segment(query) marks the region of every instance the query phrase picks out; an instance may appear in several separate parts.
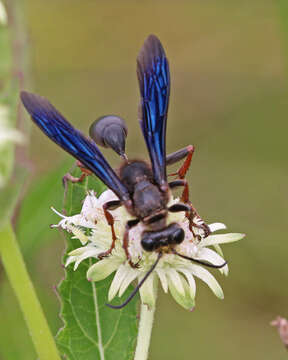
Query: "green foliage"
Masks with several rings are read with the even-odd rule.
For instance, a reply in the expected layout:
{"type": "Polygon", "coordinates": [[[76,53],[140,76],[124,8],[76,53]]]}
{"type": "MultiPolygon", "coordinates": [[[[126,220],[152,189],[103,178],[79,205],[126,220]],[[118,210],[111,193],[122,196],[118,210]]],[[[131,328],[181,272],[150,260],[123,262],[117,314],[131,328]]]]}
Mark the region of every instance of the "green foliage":
{"type": "MultiPolygon", "coordinates": [[[[61,316],[64,322],[64,327],[60,331],[57,337],[57,340],[61,353],[71,360],[108,360],[113,359],[128,360],[133,358],[134,349],[137,331],[137,300],[132,301],[128,306],[121,310],[117,310],[111,309],[106,306],[108,290],[111,282],[111,277],[99,282],[89,282],[86,277],[87,268],[92,264],[91,258],[81,263],[75,272],[72,265],[68,266],[66,270],[66,276],[59,286],[59,292],[62,304],[61,316]]],[[[83,183],[69,184],[65,204],[67,215],[72,215],[80,212],[83,200],[88,189],[94,189],[98,194],[102,192],[104,188],[102,184],[93,177],[88,177],[83,183]]],[[[67,236],[67,253],[79,245],[78,241],[67,236]]],[[[132,289],[131,286],[123,296],[124,299],[132,289]]]]}
{"type": "Polygon", "coordinates": [[[0,51],[1,55],[0,68],[0,74],[3,82],[3,78],[8,76],[9,71],[11,67],[12,61],[11,47],[9,35],[9,30],[7,26],[2,25],[2,27],[0,24],[0,51]]]}
{"type": "Polygon", "coordinates": [[[48,172],[46,175],[32,183],[21,204],[21,210],[18,217],[16,230],[18,239],[24,256],[27,254],[35,251],[45,244],[52,241],[53,231],[52,233],[49,225],[55,222],[57,218],[53,211],[49,208],[53,205],[53,207],[61,211],[63,192],[63,188],[61,180],[69,166],[66,161],[58,168],[53,171],[48,172]]]}
{"type": "MultiPolygon", "coordinates": [[[[0,127],[11,126],[15,123],[16,113],[15,99],[18,93],[18,89],[14,85],[14,81],[11,77],[12,59],[12,50],[9,35],[9,31],[7,26],[0,25],[0,105],[0,113],[4,113],[0,119],[0,127]]],[[[14,155],[13,145],[9,142],[0,144],[0,174],[2,185],[0,192],[0,226],[11,216],[19,191],[19,186],[14,183],[11,185],[6,183],[11,175],[13,167],[14,155]]]]}
{"type": "Polygon", "coordinates": [[[40,360],[50,359],[53,360],[60,360],[57,348],[50,330],[46,319],[27,270],[12,227],[8,222],[0,228],[0,250],[2,263],[15,294],[23,314],[32,340],[39,359],[40,360]]]}
{"type": "Polygon", "coordinates": [[[37,358],[32,342],[24,322],[23,316],[12,288],[8,281],[8,280],[1,282],[0,307],[2,309],[8,309],[9,311],[1,310],[1,325],[0,348],[0,360],[33,360],[37,358]]]}
{"type": "MultiPolygon", "coordinates": [[[[4,223],[10,219],[13,213],[13,211],[16,205],[18,197],[20,193],[22,182],[15,182],[13,181],[9,183],[5,185],[5,186],[2,190],[1,188],[0,203],[0,229],[4,223]]],[[[22,180],[24,180],[25,176],[25,172],[23,171],[21,172],[22,176],[22,180]]]]}

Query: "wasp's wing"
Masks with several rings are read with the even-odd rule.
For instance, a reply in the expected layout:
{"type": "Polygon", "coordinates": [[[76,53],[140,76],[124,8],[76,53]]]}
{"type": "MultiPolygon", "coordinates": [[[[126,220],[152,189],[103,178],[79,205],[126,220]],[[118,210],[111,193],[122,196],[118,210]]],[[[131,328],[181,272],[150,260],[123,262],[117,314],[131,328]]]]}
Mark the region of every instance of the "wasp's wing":
{"type": "Polygon", "coordinates": [[[166,183],[166,124],[170,90],[170,80],[169,65],[163,48],[158,38],[151,34],[146,40],[137,58],[137,74],[140,88],[141,100],[139,108],[140,123],[145,140],[148,148],[153,170],[155,181],[160,185],[166,183]]]}
{"type": "Polygon", "coordinates": [[[30,114],[32,119],[47,136],[66,151],[77,159],[86,167],[90,170],[106,184],[123,202],[129,198],[128,192],[126,188],[122,183],[114,171],[108,163],[94,142],[84,136],[81,132],[76,129],[50,104],[48,100],[40,96],[25,92],[21,92],[21,99],[26,109],[30,114]]]}

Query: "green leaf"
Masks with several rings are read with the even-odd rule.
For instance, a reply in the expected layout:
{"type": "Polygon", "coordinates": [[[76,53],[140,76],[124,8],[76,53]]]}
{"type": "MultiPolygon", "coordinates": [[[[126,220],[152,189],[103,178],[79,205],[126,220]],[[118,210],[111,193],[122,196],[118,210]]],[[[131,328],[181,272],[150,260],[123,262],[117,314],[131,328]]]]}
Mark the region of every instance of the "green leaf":
{"type": "MultiPolygon", "coordinates": [[[[60,350],[63,356],[70,360],[128,360],[133,359],[134,349],[136,341],[137,329],[137,299],[135,299],[123,309],[119,310],[111,309],[106,306],[108,291],[113,277],[111,276],[104,280],[97,282],[89,282],[86,277],[87,270],[93,263],[91,259],[87,259],[81,263],[75,272],[72,265],[66,268],[66,277],[61,283],[58,288],[60,297],[62,304],[61,317],[64,322],[64,326],[59,332],[57,336],[57,342],[60,350]]],[[[74,215],[80,212],[82,204],[88,189],[94,189],[98,195],[104,190],[104,186],[97,180],[90,176],[83,183],[69,184],[67,194],[65,207],[68,215],[74,215]]],[[[80,246],[80,242],[67,236],[67,253],[80,246]]],[[[118,299],[118,303],[122,302],[132,290],[130,286],[122,299],[118,299]]],[[[77,177],[77,173],[72,175],[77,177]]]]}
{"type": "Polygon", "coordinates": [[[18,168],[16,172],[14,177],[1,189],[0,194],[0,227],[5,223],[11,218],[21,191],[22,186],[27,177],[27,171],[22,168],[18,168]]]}
{"type": "Polygon", "coordinates": [[[58,222],[58,216],[49,208],[52,206],[62,212],[62,201],[63,191],[62,178],[71,166],[71,162],[64,162],[61,166],[53,171],[51,171],[36,181],[33,181],[22,202],[21,207],[17,221],[16,231],[18,240],[24,256],[29,253],[30,255],[46,243],[54,238],[58,238],[58,235],[56,231],[51,231],[49,225],[58,222]]]}

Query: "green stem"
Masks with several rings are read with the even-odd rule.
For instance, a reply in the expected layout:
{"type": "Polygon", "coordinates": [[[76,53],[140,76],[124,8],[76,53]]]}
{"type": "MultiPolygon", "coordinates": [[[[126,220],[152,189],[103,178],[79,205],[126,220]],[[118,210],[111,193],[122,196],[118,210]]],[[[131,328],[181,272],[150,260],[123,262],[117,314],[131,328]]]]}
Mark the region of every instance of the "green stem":
{"type": "Polygon", "coordinates": [[[7,224],[0,229],[0,252],[3,264],[20,305],[23,312],[26,323],[28,327],[37,353],[40,360],[60,360],[60,358],[52,335],[49,329],[48,324],[36,294],[28,273],[22,256],[15,237],[11,224],[7,224]]]}
{"type": "Polygon", "coordinates": [[[140,320],[138,332],[137,343],[134,360],[145,360],[148,358],[148,354],[151,336],[154,318],[155,308],[149,309],[147,305],[143,304],[141,304],[140,316],[140,320]]]}

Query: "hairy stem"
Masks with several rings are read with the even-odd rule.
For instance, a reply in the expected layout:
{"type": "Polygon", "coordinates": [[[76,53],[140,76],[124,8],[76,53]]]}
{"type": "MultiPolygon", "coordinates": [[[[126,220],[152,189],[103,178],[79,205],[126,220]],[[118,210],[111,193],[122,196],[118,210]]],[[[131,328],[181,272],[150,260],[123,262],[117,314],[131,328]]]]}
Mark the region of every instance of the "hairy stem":
{"type": "Polygon", "coordinates": [[[154,318],[155,308],[149,309],[147,305],[141,304],[140,319],[138,332],[137,343],[134,360],[145,360],[148,358],[148,354],[151,336],[154,318]]]}
{"type": "Polygon", "coordinates": [[[3,265],[20,305],[22,311],[38,356],[40,360],[60,360],[60,358],[52,335],[38,299],[34,288],[29,276],[19,248],[11,225],[6,223],[0,230],[0,253],[3,265]]]}

